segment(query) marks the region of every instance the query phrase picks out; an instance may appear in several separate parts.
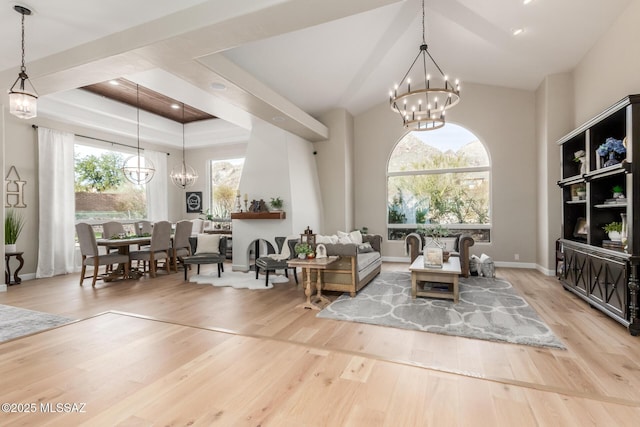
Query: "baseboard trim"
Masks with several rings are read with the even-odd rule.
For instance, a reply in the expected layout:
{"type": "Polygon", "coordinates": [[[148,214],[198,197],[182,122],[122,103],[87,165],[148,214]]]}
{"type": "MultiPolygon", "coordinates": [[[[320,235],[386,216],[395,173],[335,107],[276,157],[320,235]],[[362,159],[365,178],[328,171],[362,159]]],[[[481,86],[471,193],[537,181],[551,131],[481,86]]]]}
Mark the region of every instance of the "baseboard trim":
{"type": "Polygon", "coordinates": [[[526,269],[536,269],[537,265],[534,263],[519,263],[513,262],[495,261],[494,264],[497,267],[513,268],[526,269]]]}

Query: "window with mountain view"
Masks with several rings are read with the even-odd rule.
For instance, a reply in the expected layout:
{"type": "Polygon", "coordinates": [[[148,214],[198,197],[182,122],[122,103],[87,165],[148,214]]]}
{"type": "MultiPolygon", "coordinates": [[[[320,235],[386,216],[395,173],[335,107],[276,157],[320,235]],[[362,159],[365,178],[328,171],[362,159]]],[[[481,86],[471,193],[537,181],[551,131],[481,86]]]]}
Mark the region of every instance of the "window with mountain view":
{"type": "Polygon", "coordinates": [[[402,240],[408,233],[437,224],[445,226],[452,233],[469,232],[476,241],[485,242],[490,241],[490,164],[488,154],[483,144],[473,134],[463,127],[448,123],[444,128],[427,132],[411,132],[399,141],[390,156],[387,173],[387,200],[388,236],[389,240],[402,240]]]}
{"type": "Polygon", "coordinates": [[[244,163],[244,158],[236,158],[238,159],[212,160],[210,164],[211,179],[210,194],[210,208],[206,216],[216,221],[229,221],[235,205],[237,193],[244,163]]]}

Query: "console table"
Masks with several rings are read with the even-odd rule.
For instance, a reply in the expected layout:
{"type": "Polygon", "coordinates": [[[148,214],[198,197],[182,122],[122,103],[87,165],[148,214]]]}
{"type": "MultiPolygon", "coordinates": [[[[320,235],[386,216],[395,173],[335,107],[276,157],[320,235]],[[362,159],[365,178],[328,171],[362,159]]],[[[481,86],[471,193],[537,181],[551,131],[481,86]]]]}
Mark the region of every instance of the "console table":
{"type": "Polygon", "coordinates": [[[5,275],[5,283],[10,286],[13,285],[18,285],[21,283],[21,279],[18,274],[22,268],[24,264],[24,260],[22,256],[24,252],[5,252],[5,262],[6,266],[5,275]],[[13,280],[11,280],[11,274],[10,259],[14,256],[19,262],[19,264],[13,275],[13,280]]]}

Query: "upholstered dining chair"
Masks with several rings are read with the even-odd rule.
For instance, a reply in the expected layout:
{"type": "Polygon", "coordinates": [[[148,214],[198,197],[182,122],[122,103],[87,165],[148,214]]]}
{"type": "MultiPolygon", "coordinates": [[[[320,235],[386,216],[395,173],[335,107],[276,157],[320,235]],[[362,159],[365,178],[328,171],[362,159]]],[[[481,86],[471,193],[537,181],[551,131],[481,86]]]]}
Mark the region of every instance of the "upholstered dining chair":
{"type": "Polygon", "coordinates": [[[108,239],[125,233],[124,227],[122,223],[113,221],[102,224],[103,232],[103,238],[108,239]]]}
{"type": "Polygon", "coordinates": [[[190,255],[191,255],[191,246],[189,240],[193,226],[193,222],[186,220],[177,222],[172,245],[172,260],[175,272],[178,272],[178,260],[190,255]]]}
{"type": "Polygon", "coordinates": [[[151,235],[152,231],[152,223],[149,221],[145,220],[141,220],[134,223],[135,231],[138,236],[149,235],[151,235]]]}
{"type": "Polygon", "coordinates": [[[197,237],[197,235],[203,233],[204,231],[204,220],[198,218],[190,220],[191,224],[192,222],[192,230],[191,234],[193,237],[197,237]]]}
{"type": "Polygon", "coordinates": [[[149,263],[150,268],[149,268],[151,277],[156,277],[157,263],[160,260],[165,260],[166,269],[168,274],[170,274],[171,246],[171,223],[167,221],[159,221],[154,224],[151,239],[151,243],[148,249],[134,251],[130,252],[129,258],[132,260],[141,260],[149,263]]]}
{"type": "Polygon", "coordinates": [[[98,276],[99,265],[109,266],[115,264],[123,264],[123,278],[129,278],[129,256],[117,253],[99,254],[96,240],[93,228],[89,223],[77,223],[76,228],[82,259],[82,266],[80,278],[80,286],[82,286],[85,278],[93,277],[92,287],[95,287],[98,276]],[[85,276],[87,266],[93,266],[93,276],[85,276]]]}

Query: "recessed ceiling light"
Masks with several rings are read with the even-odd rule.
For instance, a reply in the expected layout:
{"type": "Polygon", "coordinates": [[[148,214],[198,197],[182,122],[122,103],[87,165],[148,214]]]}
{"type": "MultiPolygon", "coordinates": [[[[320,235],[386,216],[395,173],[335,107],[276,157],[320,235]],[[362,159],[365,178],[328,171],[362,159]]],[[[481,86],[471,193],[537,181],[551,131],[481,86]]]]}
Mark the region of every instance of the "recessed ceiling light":
{"type": "Polygon", "coordinates": [[[212,89],[220,91],[226,90],[227,87],[223,83],[215,82],[210,85],[212,89]]]}
{"type": "Polygon", "coordinates": [[[119,85],[119,82],[115,80],[111,80],[110,79],[109,84],[116,86],[119,85]]]}
{"type": "Polygon", "coordinates": [[[532,2],[532,0],[523,0],[523,4],[526,5],[532,2]]]}
{"type": "Polygon", "coordinates": [[[512,30],[512,34],[515,36],[521,35],[524,31],[524,29],[522,28],[519,28],[512,30]]]}
{"type": "Polygon", "coordinates": [[[179,109],[180,107],[180,105],[173,103],[172,105],[171,103],[171,108],[174,109],[179,109]]]}

